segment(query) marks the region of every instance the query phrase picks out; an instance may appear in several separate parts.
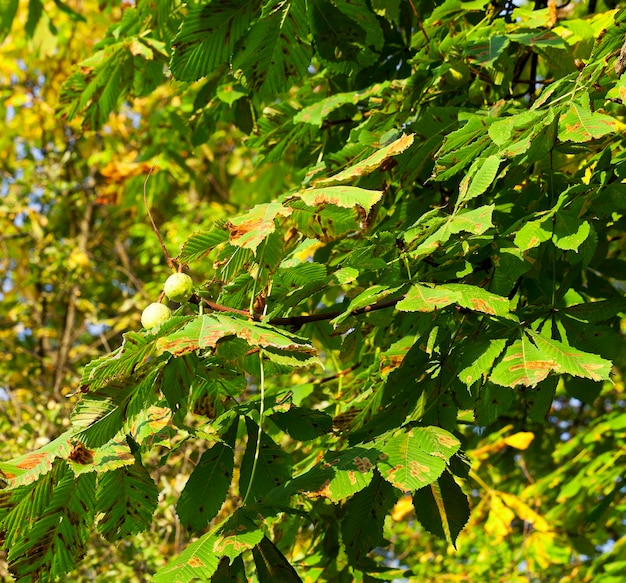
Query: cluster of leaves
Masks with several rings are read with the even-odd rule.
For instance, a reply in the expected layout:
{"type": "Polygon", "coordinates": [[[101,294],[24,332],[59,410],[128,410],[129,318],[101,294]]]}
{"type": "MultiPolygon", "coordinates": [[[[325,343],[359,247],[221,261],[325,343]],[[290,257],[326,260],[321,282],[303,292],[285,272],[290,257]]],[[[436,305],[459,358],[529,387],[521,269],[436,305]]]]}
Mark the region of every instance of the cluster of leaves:
{"type": "MultiPolygon", "coordinates": [[[[149,528],[159,495],[145,462],[158,451],[163,466],[188,442],[196,445],[195,463],[175,506],[182,526],[199,537],[153,576],[155,581],[242,580],[254,573],[259,581],[394,579],[402,573],[420,573],[420,560],[404,558],[403,569],[393,568],[388,540],[409,551],[416,542],[388,524],[410,506],[424,529],[454,546],[470,516],[471,481],[484,491],[471,519],[497,542],[517,536],[530,550],[512,557],[496,552],[469,576],[526,568],[532,576],[551,567],[557,574],[579,555],[602,555],[594,546],[609,529],[617,549],[624,544],[624,526],[615,517],[625,502],[619,469],[610,465],[624,446],[623,415],[607,413],[565,426],[581,435],[551,454],[534,436],[545,432],[553,445],[565,439],[551,426],[556,411],[600,403],[618,403],[623,389],[610,385],[611,369],[622,370],[623,255],[625,147],[621,135],[626,85],[612,65],[624,42],[624,16],[615,10],[583,15],[578,4],[564,15],[552,3],[533,7],[447,0],[435,7],[429,2],[322,0],[231,0],[227,2],[191,2],[172,14],[151,11],[148,1],[129,9],[64,85],[60,113],[97,129],[124,100],[155,93],[165,61],[187,106],[180,114],[189,144],[199,147],[220,124],[232,122],[245,134],[260,195],[252,208],[188,235],[175,261],[203,277],[193,300],[157,329],[127,332],[119,349],[86,365],[70,429],[44,448],[0,465],[7,486],[0,494],[0,531],[12,573],[22,581],[69,572],[86,549],[89,525],[112,542],[149,528]],[[573,498],[585,511],[585,524],[599,524],[591,536],[565,510],[573,498]],[[572,486],[571,475],[601,476],[585,488],[572,486]],[[525,486],[505,468],[518,462],[530,482],[525,486]],[[550,513],[542,504],[559,484],[559,505],[550,513]],[[587,459],[570,460],[573,447],[588,447],[587,459]],[[559,548],[566,539],[568,554],[537,550],[559,548]]],[[[492,551],[485,537],[468,539],[466,557],[492,551]]],[[[612,568],[610,557],[603,567],[609,582],[612,568]]]]}

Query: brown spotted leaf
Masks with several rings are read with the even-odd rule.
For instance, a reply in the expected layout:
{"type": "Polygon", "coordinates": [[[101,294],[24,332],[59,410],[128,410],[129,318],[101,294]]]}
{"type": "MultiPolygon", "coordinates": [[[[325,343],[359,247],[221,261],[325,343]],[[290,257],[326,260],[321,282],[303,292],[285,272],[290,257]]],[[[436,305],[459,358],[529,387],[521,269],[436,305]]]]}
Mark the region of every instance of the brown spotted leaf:
{"type": "Polygon", "coordinates": [[[314,499],[322,497],[330,500],[335,503],[344,500],[368,486],[372,479],[379,451],[358,446],[341,452],[328,452],[321,461],[310,470],[291,480],[282,490],[273,493],[273,497],[277,499],[281,496],[292,495],[297,492],[302,493],[308,497],[314,499]]]}
{"type": "Polygon", "coordinates": [[[428,285],[422,284],[415,284],[411,288],[404,299],[399,302],[396,307],[401,311],[413,311],[428,312],[443,308],[452,304],[456,304],[464,308],[496,316],[505,316],[509,314],[510,304],[508,299],[487,291],[482,288],[465,284],[428,285]]]}
{"type": "Polygon", "coordinates": [[[520,385],[533,387],[543,380],[553,371],[557,370],[559,366],[556,360],[537,348],[527,337],[523,336],[521,340],[517,340],[507,348],[502,359],[494,368],[489,379],[494,383],[506,387],[514,387],[520,385]]]}
{"type": "Polygon", "coordinates": [[[537,333],[528,331],[540,351],[552,358],[558,364],[554,371],[560,374],[566,373],[578,377],[588,378],[597,381],[610,380],[610,374],[612,366],[611,361],[605,359],[595,354],[584,352],[576,349],[562,342],[544,337],[537,333]]]}
{"type": "Polygon", "coordinates": [[[219,563],[219,559],[213,550],[214,545],[218,542],[218,537],[215,533],[209,532],[190,544],[173,560],[155,574],[151,579],[156,583],[169,583],[174,582],[186,583],[199,580],[210,580],[211,575],[216,571],[219,563]]]}
{"type": "Polygon", "coordinates": [[[380,167],[388,160],[392,157],[402,153],[412,145],[414,140],[414,134],[404,135],[355,165],[348,168],[331,177],[315,181],[315,186],[338,184],[354,180],[360,177],[368,174],[380,167]]]}
{"type": "Polygon", "coordinates": [[[257,247],[272,233],[276,230],[275,218],[281,216],[287,216],[291,213],[291,209],[279,203],[274,202],[256,205],[248,212],[232,219],[227,225],[230,232],[230,243],[238,247],[246,248],[256,251],[257,247]]]}
{"type": "Polygon", "coordinates": [[[70,453],[72,449],[71,432],[68,431],[36,451],[30,452],[7,462],[0,462],[0,475],[3,479],[7,480],[12,487],[20,485],[29,484],[37,480],[41,475],[49,472],[52,468],[53,461],[57,458],[66,458],[70,453]]]}
{"type": "Polygon", "coordinates": [[[243,552],[250,549],[260,541],[263,537],[263,533],[255,523],[239,509],[231,517],[216,533],[216,539],[213,545],[213,552],[217,557],[227,556],[232,561],[243,552]]]}
{"type": "Polygon", "coordinates": [[[616,122],[614,118],[610,116],[596,112],[592,112],[588,103],[589,99],[587,95],[586,103],[582,102],[573,102],[559,120],[559,131],[558,136],[560,140],[581,143],[594,140],[616,131],[616,122]]]}
{"type": "Polygon", "coordinates": [[[414,428],[396,435],[384,442],[379,448],[382,454],[377,463],[378,468],[384,478],[394,486],[404,491],[414,491],[437,480],[444,470],[450,457],[456,453],[461,445],[458,439],[448,432],[440,428],[433,427],[414,428]]]}
{"type": "Polygon", "coordinates": [[[236,317],[215,313],[196,317],[185,326],[171,334],[158,339],[157,346],[160,351],[166,351],[178,356],[201,349],[215,348],[218,342],[229,337],[235,337],[245,340],[250,346],[275,349],[288,353],[296,352],[308,355],[307,359],[298,361],[301,366],[311,364],[318,361],[315,355],[315,350],[310,342],[286,331],[264,324],[236,317]]]}
{"type": "Polygon", "coordinates": [[[352,208],[359,207],[365,209],[368,213],[374,205],[382,198],[383,191],[369,190],[351,186],[330,186],[323,188],[317,188],[305,190],[291,197],[291,200],[298,199],[302,200],[307,206],[316,207],[327,205],[333,205],[345,208],[352,208]]]}

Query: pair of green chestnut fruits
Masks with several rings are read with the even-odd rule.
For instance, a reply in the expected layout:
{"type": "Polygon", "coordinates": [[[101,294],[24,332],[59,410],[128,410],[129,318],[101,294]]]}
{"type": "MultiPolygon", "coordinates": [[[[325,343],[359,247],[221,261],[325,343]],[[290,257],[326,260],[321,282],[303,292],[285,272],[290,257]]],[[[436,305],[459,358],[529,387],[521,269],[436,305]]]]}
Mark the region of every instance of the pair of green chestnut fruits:
{"type": "MultiPolygon", "coordinates": [[[[188,301],[193,294],[193,281],[189,275],[182,273],[175,273],[166,280],[163,290],[169,300],[180,303],[184,303],[188,301]]],[[[149,329],[157,326],[168,320],[171,316],[171,311],[168,306],[159,302],[154,302],[149,305],[142,311],[141,322],[144,328],[149,329]]]]}

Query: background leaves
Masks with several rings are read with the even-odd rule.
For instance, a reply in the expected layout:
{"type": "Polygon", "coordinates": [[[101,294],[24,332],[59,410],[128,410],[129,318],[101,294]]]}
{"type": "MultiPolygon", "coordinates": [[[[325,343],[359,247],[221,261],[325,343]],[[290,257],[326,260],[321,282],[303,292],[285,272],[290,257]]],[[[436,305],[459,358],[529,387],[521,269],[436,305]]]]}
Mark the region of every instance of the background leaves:
{"type": "Polygon", "coordinates": [[[0,464],[0,538],[6,551],[0,569],[4,578],[93,580],[114,573],[117,580],[367,580],[371,579],[594,580],[620,571],[624,534],[621,453],[623,444],[623,281],[624,88],[613,67],[624,42],[624,14],[604,3],[516,5],[463,2],[296,0],[149,3],[84,3],[80,5],[5,2],[1,13],[0,108],[3,117],[1,222],[0,395],[3,460],[0,464]],[[157,301],[172,267],[193,277],[195,295],[158,329],[140,330],[138,317],[146,303],[157,301]],[[168,261],[145,215],[142,189],[172,260],[168,261]]]}

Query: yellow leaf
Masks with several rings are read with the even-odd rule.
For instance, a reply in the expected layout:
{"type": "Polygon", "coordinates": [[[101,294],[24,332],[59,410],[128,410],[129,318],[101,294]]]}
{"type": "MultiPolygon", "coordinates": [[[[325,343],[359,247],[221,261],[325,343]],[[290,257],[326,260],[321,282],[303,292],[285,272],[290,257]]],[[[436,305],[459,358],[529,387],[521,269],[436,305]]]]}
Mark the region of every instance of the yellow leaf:
{"type": "Polygon", "coordinates": [[[508,436],[504,438],[504,442],[509,446],[520,450],[524,450],[528,448],[534,438],[534,434],[531,432],[519,432],[512,435],[508,436]]]}
{"type": "Polygon", "coordinates": [[[571,548],[563,538],[551,533],[534,531],[529,534],[525,545],[528,550],[528,559],[531,564],[536,563],[533,567],[537,570],[544,570],[556,564],[564,565],[568,563],[571,558],[570,554],[571,548]]]}
{"type": "Polygon", "coordinates": [[[502,499],[496,492],[491,494],[490,503],[490,509],[488,518],[485,524],[485,532],[494,538],[494,544],[497,544],[511,532],[511,523],[515,518],[515,513],[505,505],[502,499]]]}
{"type": "Polygon", "coordinates": [[[400,498],[392,510],[391,515],[392,519],[397,522],[403,521],[407,516],[411,514],[414,510],[412,499],[410,496],[405,496],[400,498]]]}
{"type": "Polygon", "coordinates": [[[512,509],[519,518],[531,524],[535,530],[545,532],[550,531],[550,528],[546,520],[518,497],[507,493],[501,492],[500,494],[505,504],[511,509],[512,509]]]}

